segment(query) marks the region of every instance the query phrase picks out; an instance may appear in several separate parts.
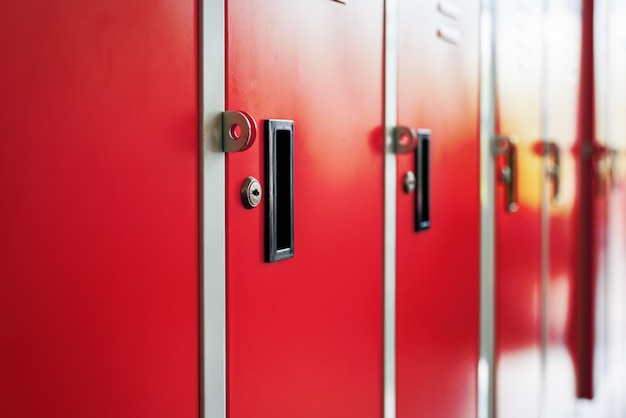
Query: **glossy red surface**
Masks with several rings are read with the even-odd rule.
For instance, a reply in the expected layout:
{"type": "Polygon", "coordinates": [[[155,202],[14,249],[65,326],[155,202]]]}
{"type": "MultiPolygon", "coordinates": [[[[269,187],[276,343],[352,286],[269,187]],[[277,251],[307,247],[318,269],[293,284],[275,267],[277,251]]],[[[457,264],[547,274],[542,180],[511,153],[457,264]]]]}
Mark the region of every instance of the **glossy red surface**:
{"type": "Polygon", "coordinates": [[[496,413],[498,417],[530,417],[538,415],[541,384],[541,366],[540,347],[541,341],[540,310],[541,262],[541,190],[543,178],[541,159],[541,23],[542,1],[512,0],[497,1],[495,37],[496,47],[496,134],[515,136],[517,143],[517,176],[519,209],[516,213],[506,212],[504,184],[499,179],[505,156],[496,159],[495,239],[496,355],[496,413]]]}
{"type": "Polygon", "coordinates": [[[295,121],[294,164],[295,257],[271,264],[263,263],[264,207],[245,210],[238,195],[243,179],[252,174],[264,183],[264,135],[246,152],[227,155],[227,218],[228,414],[232,418],[380,417],[382,409],[382,308],[383,248],[382,67],[382,2],[369,0],[347,5],[335,2],[229,0],[227,6],[227,108],[245,110],[261,124],[267,119],[290,119],[295,121]]]}
{"type": "MultiPolygon", "coordinates": [[[[548,274],[545,311],[547,331],[546,347],[545,394],[547,416],[556,418],[571,416],[575,402],[578,370],[578,358],[579,318],[578,303],[580,296],[579,280],[581,268],[581,201],[582,143],[580,117],[584,117],[579,104],[583,99],[580,80],[580,69],[583,58],[581,52],[582,2],[568,2],[561,0],[551,0],[543,15],[548,27],[544,46],[546,52],[544,64],[547,76],[545,96],[547,105],[544,122],[545,137],[559,148],[559,197],[555,199],[555,181],[546,176],[545,185],[547,192],[543,198],[548,210],[547,228],[548,274]]],[[[554,159],[551,155],[546,170],[553,169],[554,159]]]]}
{"type": "Polygon", "coordinates": [[[478,94],[478,45],[479,1],[465,2],[456,20],[437,11],[438,1],[416,2],[404,0],[399,2],[398,125],[431,129],[431,229],[414,233],[415,193],[405,194],[402,187],[404,176],[408,170],[414,170],[414,154],[397,156],[397,325],[396,329],[397,363],[397,417],[404,418],[420,416],[437,417],[471,417],[477,414],[477,372],[479,341],[479,135],[478,94]],[[437,37],[438,31],[459,33],[457,46],[437,37]]]}
{"type": "Polygon", "coordinates": [[[3,2],[0,8],[1,93],[0,100],[0,232],[0,417],[138,417],[161,416],[192,417],[198,416],[198,292],[197,89],[196,14],[194,1],[89,2],[47,1],[3,2]]]}

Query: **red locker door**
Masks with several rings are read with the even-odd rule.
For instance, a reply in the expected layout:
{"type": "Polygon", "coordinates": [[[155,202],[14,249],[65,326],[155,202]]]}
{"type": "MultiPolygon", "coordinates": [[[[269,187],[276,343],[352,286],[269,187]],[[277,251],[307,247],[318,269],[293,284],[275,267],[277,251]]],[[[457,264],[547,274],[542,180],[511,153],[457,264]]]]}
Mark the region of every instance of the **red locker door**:
{"type": "Polygon", "coordinates": [[[544,195],[547,235],[547,276],[544,305],[546,365],[545,375],[546,383],[544,396],[546,401],[546,416],[557,418],[572,416],[575,406],[578,365],[578,314],[580,259],[581,185],[582,153],[579,116],[584,117],[578,104],[581,99],[580,81],[582,1],[550,0],[546,5],[544,19],[546,31],[544,48],[545,56],[545,106],[543,135],[546,142],[546,166],[544,195]]]}
{"type": "Polygon", "coordinates": [[[496,1],[495,54],[496,78],[496,134],[509,139],[508,147],[504,138],[495,148],[502,152],[496,157],[495,236],[495,296],[496,300],[495,357],[495,369],[496,412],[498,417],[534,417],[539,413],[539,399],[541,387],[540,322],[541,250],[541,187],[542,179],[541,106],[541,26],[542,2],[537,0],[496,1]]]}
{"type": "Polygon", "coordinates": [[[26,2],[3,2],[0,8],[0,50],[2,54],[0,112],[0,331],[0,417],[194,417],[198,415],[198,200],[196,7],[193,1],[84,2],[80,1],[35,0],[26,2]]]}
{"type": "Polygon", "coordinates": [[[417,151],[397,156],[397,255],[396,280],[397,414],[398,418],[419,416],[438,417],[471,417],[476,415],[477,369],[479,341],[479,146],[478,77],[479,1],[451,2],[401,0],[398,5],[398,123],[416,129],[429,129],[429,136],[422,135],[417,151]],[[416,174],[418,187],[409,193],[404,190],[404,179],[409,171],[416,174]]]}
{"type": "Polygon", "coordinates": [[[230,418],[380,417],[382,409],[382,323],[383,185],[382,80],[383,2],[371,0],[352,2],[293,0],[256,2],[233,0],[227,1],[227,110],[244,110],[258,121],[258,140],[245,152],[227,154],[227,283],[228,409],[230,418]],[[269,184],[276,179],[276,202],[289,202],[289,146],[291,138],[293,157],[293,227],[290,231],[289,205],[278,209],[278,231],[280,254],[290,254],[290,232],[293,231],[293,257],[266,263],[266,243],[269,184]],[[264,133],[269,120],[293,120],[293,136],[289,132],[289,123],[280,122],[275,137],[285,148],[277,153],[279,176],[265,175],[269,136],[264,133]],[[260,180],[263,204],[249,210],[243,207],[239,190],[248,175],[260,180]]]}

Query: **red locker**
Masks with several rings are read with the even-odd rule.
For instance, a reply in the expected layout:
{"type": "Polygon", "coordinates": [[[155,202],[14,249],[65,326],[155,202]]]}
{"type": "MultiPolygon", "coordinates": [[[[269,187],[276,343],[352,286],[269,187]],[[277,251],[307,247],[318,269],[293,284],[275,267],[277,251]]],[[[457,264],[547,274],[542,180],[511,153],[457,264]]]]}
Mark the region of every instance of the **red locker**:
{"type": "Polygon", "coordinates": [[[541,315],[540,307],[542,234],[541,227],[541,187],[543,179],[541,130],[542,78],[541,28],[542,2],[537,0],[500,0],[495,4],[495,87],[496,91],[495,118],[495,133],[501,139],[493,144],[496,153],[495,242],[495,407],[497,417],[531,417],[538,415],[541,389],[541,315]]]}
{"type": "Polygon", "coordinates": [[[101,2],[36,0],[25,2],[3,2],[0,8],[1,94],[0,101],[0,232],[0,417],[145,417],[149,416],[194,417],[198,416],[198,214],[196,5],[191,1],[165,1],[101,2]]]}
{"type": "MultiPolygon", "coordinates": [[[[245,152],[227,154],[226,198],[227,202],[227,369],[228,409],[230,418],[274,417],[380,417],[382,406],[382,327],[383,179],[382,82],[383,2],[370,0],[344,3],[332,1],[227,1],[227,50],[226,110],[243,110],[258,122],[258,140],[245,152]],[[278,122],[276,141],[292,140],[293,163],[293,230],[289,230],[289,208],[277,220],[285,223],[287,241],[279,246],[289,258],[267,263],[265,235],[270,227],[264,215],[268,210],[271,178],[268,169],[268,120],[293,121],[293,133],[289,133],[289,122],[278,122]],[[243,207],[240,192],[244,179],[253,175],[263,187],[263,204],[251,210],[243,207]],[[289,238],[293,231],[293,248],[289,238]]],[[[289,178],[287,163],[277,181],[289,178]]],[[[278,195],[290,187],[277,185],[278,195]]]]}
{"type": "Polygon", "coordinates": [[[479,341],[479,220],[479,118],[478,75],[479,53],[479,1],[450,2],[402,0],[398,4],[398,124],[418,130],[420,140],[415,150],[397,157],[396,280],[396,319],[397,417],[404,418],[420,416],[437,417],[476,417],[477,372],[479,341]],[[405,191],[405,178],[410,171],[416,175],[416,189],[405,191]]]}

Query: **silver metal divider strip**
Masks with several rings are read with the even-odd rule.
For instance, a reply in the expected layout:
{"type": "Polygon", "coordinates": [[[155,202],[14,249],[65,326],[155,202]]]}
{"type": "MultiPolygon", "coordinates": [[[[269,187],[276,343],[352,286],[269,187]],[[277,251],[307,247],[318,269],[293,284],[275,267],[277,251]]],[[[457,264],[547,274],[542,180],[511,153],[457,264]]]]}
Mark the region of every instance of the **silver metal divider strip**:
{"type": "Polygon", "coordinates": [[[199,67],[200,142],[199,146],[200,206],[200,346],[200,416],[206,418],[226,418],[226,310],[225,290],[226,270],[225,259],[225,156],[221,148],[221,127],[222,113],[225,108],[225,7],[224,0],[204,0],[199,3],[199,67]]]}
{"type": "Polygon", "coordinates": [[[397,22],[398,10],[397,0],[386,0],[384,14],[384,130],[385,134],[384,171],[384,348],[384,367],[383,398],[384,418],[396,418],[396,412],[396,306],[396,164],[396,156],[393,145],[393,132],[397,122],[398,62],[398,26],[397,22]]]}
{"type": "Polygon", "coordinates": [[[478,418],[493,418],[495,413],[495,260],[495,165],[492,144],[495,134],[495,21],[493,0],[481,0],[480,29],[480,182],[481,220],[480,301],[480,350],[478,368],[478,418]]]}

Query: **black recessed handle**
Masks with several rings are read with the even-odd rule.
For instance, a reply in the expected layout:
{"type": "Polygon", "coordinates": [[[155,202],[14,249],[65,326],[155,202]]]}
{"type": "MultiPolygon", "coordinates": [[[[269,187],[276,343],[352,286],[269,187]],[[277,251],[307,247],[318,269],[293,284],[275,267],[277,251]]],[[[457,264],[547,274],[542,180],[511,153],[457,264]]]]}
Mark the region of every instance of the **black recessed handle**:
{"type": "Polygon", "coordinates": [[[430,145],[431,131],[427,129],[419,129],[417,132],[418,140],[418,144],[415,150],[415,171],[416,175],[415,212],[415,231],[418,232],[429,229],[431,225],[430,208],[430,145]]]}
{"type": "Polygon", "coordinates": [[[293,197],[293,175],[294,169],[293,158],[294,122],[289,120],[265,120],[265,133],[266,145],[265,149],[266,213],[265,238],[265,262],[274,262],[294,257],[294,220],[293,197]]]}

